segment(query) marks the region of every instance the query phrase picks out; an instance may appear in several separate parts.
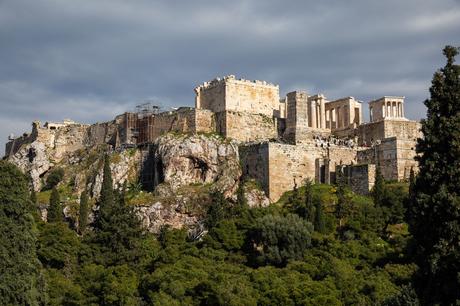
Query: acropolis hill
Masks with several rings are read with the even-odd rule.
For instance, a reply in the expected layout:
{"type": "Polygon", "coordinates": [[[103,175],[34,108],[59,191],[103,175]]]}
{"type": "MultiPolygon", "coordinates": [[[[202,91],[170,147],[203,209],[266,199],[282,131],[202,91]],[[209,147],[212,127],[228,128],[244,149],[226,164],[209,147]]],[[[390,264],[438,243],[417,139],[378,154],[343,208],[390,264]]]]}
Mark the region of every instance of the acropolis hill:
{"type": "MultiPolygon", "coordinates": [[[[280,98],[279,86],[263,81],[248,81],[231,75],[204,83],[195,88],[195,108],[183,107],[173,111],[161,112],[149,106],[119,115],[113,121],[88,125],[79,124],[69,120],[59,123],[48,122],[42,126],[39,122],[34,122],[32,132],[17,138],[11,137],[6,146],[6,158],[20,164],[22,169],[31,175],[36,190],[40,188],[39,178],[68,154],[88,147],[106,144],[116,151],[122,151],[128,148],[138,148],[142,159],[141,180],[146,180],[154,189],[164,178],[163,162],[155,159],[155,141],[162,135],[170,132],[188,134],[208,135],[215,133],[233,141],[237,147],[237,153],[241,167],[241,179],[253,179],[258,182],[272,203],[277,201],[284,192],[300,185],[307,177],[319,183],[331,183],[335,181],[337,171],[342,171],[354,191],[367,194],[373,185],[375,167],[380,167],[384,177],[389,180],[407,180],[411,168],[416,169],[415,152],[416,139],[421,136],[419,123],[404,118],[404,96],[385,96],[369,102],[370,121],[364,124],[362,114],[362,103],[351,97],[330,101],[323,94],[310,94],[304,91],[294,91],[280,98]],[[36,159],[41,157],[39,150],[52,152],[52,158],[37,166],[36,159]],[[41,145],[30,145],[38,140],[41,145]]],[[[208,177],[211,166],[198,158],[190,157],[200,177],[208,177]]]]}

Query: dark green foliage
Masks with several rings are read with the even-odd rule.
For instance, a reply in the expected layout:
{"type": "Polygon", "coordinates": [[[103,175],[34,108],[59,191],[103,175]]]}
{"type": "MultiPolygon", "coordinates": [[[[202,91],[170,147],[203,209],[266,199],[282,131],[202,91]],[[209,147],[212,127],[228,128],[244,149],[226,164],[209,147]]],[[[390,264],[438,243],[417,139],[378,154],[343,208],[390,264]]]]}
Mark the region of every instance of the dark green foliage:
{"type": "Polygon", "coordinates": [[[126,265],[121,265],[109,267],[105,267],[101,265],[90,264],[82,267],[82,269],[77,281],[81,284],[82,292],[84,295],[84,301],[83,305],[139,305],[140,303],[138,292],[139,279],[135,272],[131,268],[126,265]]]}
{"type": "Polygon", "coordinates": [[[211,194],[211,202],[207,212],[206,219],[206,226],[209,228],[215,227],[220,221],[229,216],[232,211],[231,205],[221,192],[216,191],[211,194]]]}
{"type": "MultiPolygon", "coordinates": [[[[248,208],[241,187],[237,193],[237,201],[228,200],[220,193],[213,193],[211,204],[207,200],[196,204],[209,207],[206,223],[209,232],[197,240],[191,240],[185,227],[179,230],[164,226],[158,235],[143,233],[133,208],[125,203],[125,187],[120,191],[113,191],[108,161],[106,161],[102,194],[99,204],[103,213],[97,212],[94,230],[88,230],[80,237],[62,221],[39,224],[38,256],[43,266],[43,278],[35,277],[32,283],[37,288],[34,292],[46,291],[48,299],[39,301],[44,305],[417,305],[417,298],[411,288],[411,282],[418,269],[406,252],[411,241],[406,224],[401,223],[401,213],[396,207],[407,197],[408,189],[405,184],[386,182],[384,196],[379,207],[375,206],[371,197],[355,195],[341,182],[337,187],[320,184],[300,187],[282,197],[282,201],[265,208],[248,208]],[[307,210],[313,213],[314,226],[304,218],[311,218],[306,209],[310,202],[314,207],[307,210]]],[[[10,278],[8,290],[15,289],[16,274],[10,278]]],[[[22,229],[13,236],[22,238],[25,233],[22,229]]],[[[80,209],[87,200],[82,193],[80,209]]],[[[5,252],[3,235],[0,256],[5,252]]],[[[14,243],[7,247],[18,247],[18,242],[13,237],[14,243]]],[[[0,198],[6,193],[0,187],[0,198]]],[[[24,265],[16,269],[25,269],[30,266],[24,265]]],[[[28,239],[19,241],[22,246],[28,239]]],[[[1,217],[0,230],[4,223],[1,217]]],[[[25,250],[32,251],[30,246],[25,250]]]]}
{"type": "Polygon", "coordinates": [[[43,295],[40,289],[39,263],[37,259],[35,248],[36,239],[34,219],[30,212],[31,203],[29,199],[29,193],[27,187],[27,180],[17,167],[5,161],[0,161],[0,305],[38,305],[43,295]]]}
{"type": "Polygon", "coordinates": [[[43,189],[44,190],[50,190],[58,185],[62,180],[64,176],[64,170],[61,168],[56,168],[52,170],[51,170],[46,180],[46,184],[43,189]]]}
{"type": "Polygon", "coordinates": [[[460,232],[460,66],[454,64],[455,57],[458,53],[458,49],[447,45],[443,52],[447,59],[446,66],[434,74],[430,90],[431,98],[425,101],[427,108],[427,118],[422,121],[422,130],[424,137],[418,141],[417,150],[419,154],[419,172],[413,190],[414,198],[411,203],[409,215],[410,230],[414,237],[417,254],[416,260],[420,267],[418,286],[418,291],[423,303],[428,304],[440,303],[445,305],[460,303],[460,246],[459,242],[460,232]]]}
{"type": "Polygon", "coordinates": [[[62,222],[53,222],[49,223],[43,224],[38,239],[37,253],[40,260],[44,266],[56,269],[62,269],[65,267],[69,269],[74,268],[77,262],[77,257],[80,247],[80,241],[76,233],[68,227],[66,223],[62,222]]]}
{"type": "Polygon", "coordinates": [[[385,197],[385,182],[379,166],[376,167],[375,177],[374,188],[373,186],[372,195],[373,199],[376,206],[382,206],[384,197],[385,197]]]}
{"type": "MultiPolygon", "coordinates": [[[[307,179],[304,185],[305,194],[304,195],[304,199],[303,201],[299,200],[294,201],[293,206],[296,213],[307,221],[313,223],[315,218],[314,206],[313,201],[313,194],[312,185],[313,185],[311,180],[307,179]]],[[[300,197],[297,194],[296,197],[300,197]]]]}
{"type": "Polygon", "coordinates": [[[255,246],[256,262],[259,264],[271,264],[279,266],[285,265],[290,260],[300,259],[306,249],[310,246],[311,234],[313,230],[312,224],[298,217],[297,215],[290,214],[285,217],[269,215],[263,217],[257,220],[253,228],[250,232],[249,237],[255,246]]]}
{"type": "Polygon", "coordinates": [[[132,206],[126,205],[123,193],[115,195],[113,188],[113,184],[110,167],[109,157],[105,157],[101,195],[99,203],[99,209],[96,215],[94,232],[89,239],[98,246],[98,253],[96,261],[105,265],[136,264],[142,255],[135,249],[140,245],[143,235],[140,222],[132,206]]]}
{"type": "Polygon", "coordinates": [[[50,222],[58,222],[63,221],[63,213],[61,204],[59,191],[54,187],[53,187],[50,198],[50,201],[48,209],[47,217],[47,221],[50,222]]]}
{"type": "Polygon", "coordinates": [[[77,284],[73,280],[68,274],[63,271],[51,268],[46,270],[46,275],[45,275],[47,286],[47,290],[48,296],[47,305],[57,306],[64,305],[82,305],[84,300],[83,299],[83,295],[82,288],[77,284]]]}
{"type": "Polygon", "coordinates": [[[88,221],[89,211],[88,195],[86,191],[84,191],[81,195],[80,199],[79,214],[79,230],[80,234],[84,234],[86,230],[88,221]]]}
{"type": "Polygon", "coordinates": [[[352,204],[349,195],[348,195],[344,179],[344,175],[340,170],[337,174],[337,190],[336,188],[337,203],[335,207],[335,215],[339,222],[339,227],[340,227],[344,224],[344,220],[347,216],[352,204]]]}
{"type": "Polygon", "coordinates": [[[325,233],[326,231],[325,218],[323,209],[322,205],[320,201],[317,201],[315,205],[315,210],[314,227],[315,231],[319,232],[320,233],[325,233]]]}
{"type": "Polygon", "coordinates": [[[32,188],[30,195],[30,200],[32,205],[30,207],[31,213],[33,216],[36,223],[42,221],[41,218],[41,213],[39,207],[38,201],[37,199],[37,195],[34,189],[32,188]]]}
{"type": "Polygon", "coordinates": [[[115,206],[115,197],[113,189],[113,182],[111,174],[110,163],[110,158],[107,154],[104,159],[103,178],[101,190],[100,197],[98,204],[100,209],[96,212],[96,216],[94,225],[96,230],[102,230],[108,223],[113,212],[112,212],[115,206]]]}

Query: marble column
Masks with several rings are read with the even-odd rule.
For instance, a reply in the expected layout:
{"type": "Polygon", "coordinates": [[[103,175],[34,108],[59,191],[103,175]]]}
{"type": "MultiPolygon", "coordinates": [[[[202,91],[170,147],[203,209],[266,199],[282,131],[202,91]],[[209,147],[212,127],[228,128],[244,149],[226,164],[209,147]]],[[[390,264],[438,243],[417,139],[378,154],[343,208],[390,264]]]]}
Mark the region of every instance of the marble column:
{"type": "Polygon", "coordinates": [[[312,123],[311,127],[314,128],[318,127],[317,126],[316,117],[317,116],[316,111],[316,101],[312,100],[311,103],[311,115],[312,123]]]}
{"type": "Polygon", "coordinates": [[[321,123],[321,128],[326,128],[326,120],[325,107],[325,103],[324,99],[321,98],[320,103],[320,107],[321,123]]]}

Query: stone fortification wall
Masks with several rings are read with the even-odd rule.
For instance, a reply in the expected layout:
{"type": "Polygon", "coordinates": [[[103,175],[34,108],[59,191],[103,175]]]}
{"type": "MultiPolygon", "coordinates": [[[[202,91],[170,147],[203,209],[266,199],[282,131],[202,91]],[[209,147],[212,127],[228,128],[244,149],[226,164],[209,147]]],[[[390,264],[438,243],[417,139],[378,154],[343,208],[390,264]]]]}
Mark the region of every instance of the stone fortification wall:
{"type": "Polygon", "coordinates": [[[278,137],[278,130],[276,118],[270,117],[262,114],[258,114],[243,112],[225,111],[216,114],[216,131],[225,137],[231,138],[241,142],[245,142],[275,139],[278,137]]]}
{"type": "Polygon", "coordinates": [[[30,134],[26,133],[19,137],[11,139],[6,143],[5,148],[5,155],[6,157],[14,155],[23,145],[33,142],[37,137],[38,132],[37,130],[40,125],[40,123],[35,121],[32,125],[32,131],[30,134]]]}
{"type": "Polygon", "coordinates": [[[390,180],[404,180],[409,178],[410,170],[412,167],[416,172],[419,166],[415,160],[416,153],[415,148],[417,141],[400,139],[395,137],[384,139],[380,144],[379,144],[365,150],[358,152],[358,163],[371,163],[379,166],[385,179],[390,180]]]}
{"type": "Polygon", "coordinates": [[[420,122],[403,119],[387,119],[370,123],[362,124],[355,130],[359,140],[359,145],[370,145],[374,142],[378,140],[383,140],[386,138],[396,137],[400,139],[412,140],[413,141],[422,136],[420,131],[421,127],[420,122]]]}
{"type": "Polygon", "coordinates": [[[375,164],[362,164],[360,165],[353,165],[337,166],[336,171],[342,171],[347,184],[349,185],[353,192],[360,194],[369,194],[374,185],[375,181],[375,174],[376,168],[375,164]]]}
{"type": "Polygon", "coordinates": [[[216,79],[210,82],[207,82],[195,88],[196,96],[196,109],[208,109],[216,113],[226,111],[257,113],[263,114],[269,116],[273,116],[275,112],[279,112],[279,86],[268,83],[264,81],[253,81],[237,79],[233,76],[228,76],[222,79],[216,79]]]}
{"type": "Polygon", "coordinates": [[[242,169],[243,179],[246,180],[251,179],[255,179],[268,196],[269,192],[269,142],[264,142],[262,143],[255,143],[243,145],[239,146],[239,151],[240,161],[242,169]]]}
{"type": "Polygon", "coordinates": [[[140,143],[152,142],[157,138],[162,135],[169,132],[192,133],[201,132],[215,132],[216,128],[215,116],[210,110],[198,110],[191,108],[181,108],[177,111],[165,112],[139,119],[138,123],[139,135],[137,142],[140,143]]]}
{"type": "Polygon", "coordinates": [[[384,126],[385,138],[396,137],[399,139],[410,140],[414,141],[422,136],[421,131],[421,124],[416,121],[407,120],[401,119],[403,120],[392,119],[394,120],[384,120],[384,126]]]}
{"type": "Polygon", "coordinates": [[[254,179],[260,183],[263,189],[272,202],[277,201],[283,193],[294,188],[295,185],[300,186],[306,178],[319,182],[323,181],[321,171],[325,171],[326,178],[335,177],[335,167],[341,163],[345,164],[356,163],[356,149],[340,146],[331,147],[329,148],[316,146],[312,144],[308,145],[295,145],[267,142],[262,143],[244,145],[240,148],[243,174],[246,178],[250,178],[254,179]],[[325,169],[321,169],[323,165],[325,169]]]}
{"type": "Polygon", "coordinates": [[[84,142],[86,146],[93,146],[101,144],[110,143],[114,144],[117,132],[118,127],[114,120],[109,122],[97,123],[93,124],[87,128],[86,137],[84,137],[84,142]]]}

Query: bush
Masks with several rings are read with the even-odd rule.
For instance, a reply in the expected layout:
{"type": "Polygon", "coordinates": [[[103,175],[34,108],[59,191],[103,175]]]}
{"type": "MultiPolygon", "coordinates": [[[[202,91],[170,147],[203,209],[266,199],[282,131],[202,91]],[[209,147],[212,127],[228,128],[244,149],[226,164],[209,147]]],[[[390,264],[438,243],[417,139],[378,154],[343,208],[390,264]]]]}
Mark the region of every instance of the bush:
{"type": "Polygon", "coordinates": [[[286,216],[278,216],[268,215],[256,220],[256,224],[249,232],[249,238],[255,247],[256,259],[256,264],[272,264],[278,266],[285,266],[289,260],[298,259],[302,258],[303,252],[311,245],[311,234],[313,230],[313,225],[297,216],[297,215],[290,214],[286,216]]]}
{"type": "Polygon", "coordinates": [[[52,188],[57,186],[62,180],[64,176],[64,170],[61,168],[56,168],[52,170],[51,170],[46,180],[46,184],[43,190],[51,190],[52,188]]]}

